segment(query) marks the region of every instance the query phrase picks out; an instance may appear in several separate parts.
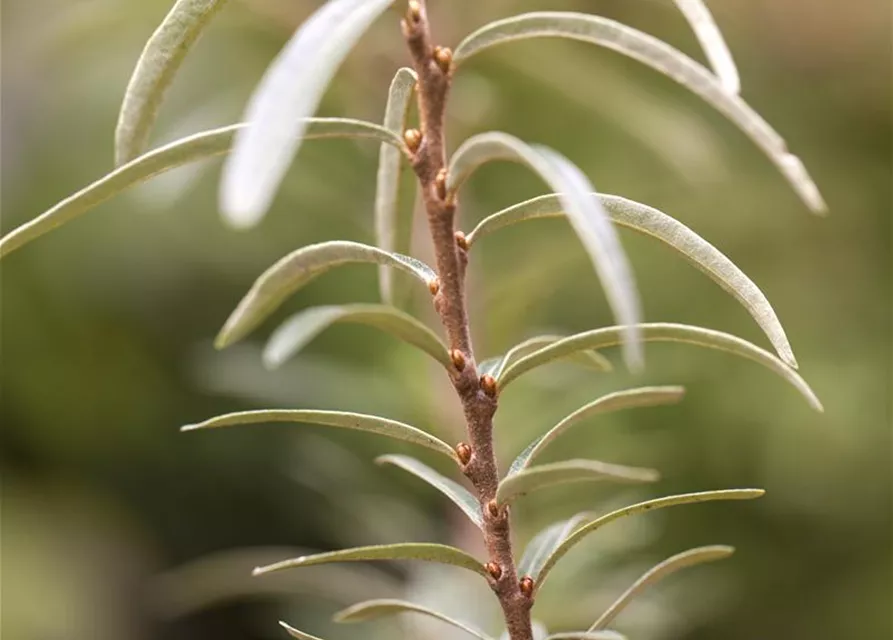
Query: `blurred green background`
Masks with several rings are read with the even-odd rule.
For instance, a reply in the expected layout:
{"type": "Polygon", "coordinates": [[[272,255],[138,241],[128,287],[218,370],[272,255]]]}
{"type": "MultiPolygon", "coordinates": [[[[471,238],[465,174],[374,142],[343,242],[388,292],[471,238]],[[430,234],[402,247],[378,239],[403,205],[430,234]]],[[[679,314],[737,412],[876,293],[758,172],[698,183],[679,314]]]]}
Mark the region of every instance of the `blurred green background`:
{"type": "MultiPolygon", "coordinates": [[[[828,220],[811,217],[766,159],[738,130],[670,81],[634,62],[592,46],[541,39],[484,53],[458,75],[450,109],[451,147],[473,133],[497,128],[557,148],[584,168],[598,189],[654,205],[690,225],[737,262],[765,291],[786,327],[803,373],[825,403],[825,415],[814,414],[791,388],[755,364],[686,346],[649,345],[647,373],[601,375],[557,365],[527,377],[504,395],[496,428],[504,462],[567,412],[607,391],[647,384],[685,384],[688,398],[678,407],[630,410],[597,419],[554,445],[548,459],[581,455],[662,469],[663,481],[641,492],[585,485],[564,486],[526,499],[514,510],[519,545],[548,523],[574,513],[677,491],[756,486],[769,491],[761,501],[684,507],[615,524],[572,553],[538,600],[535,615],[555,631],[585,626],[650,563],[699,544],[728,543],[739,548],[731,560],[678,575],[626,610],[615,626],[640,640],[879,639],[893,637],[891,615],[891,72],[890,4],[885,0],[729,0],[710,3],[740,66],[744,97],[771,122],[811,169],[832,209],[828,220]]],[[[260,271],[296,246],[332,238],[371,242],[376,144],[328,141],[306,144],[263,226],[246,233],[227,229],[216,211],[219,159],[160,176],[4,260],[2,267],[2,633],[9,640],[271,639],[284,637],[274,622],[280,618],[326,638],[453,638],[444,627],[386,623],[357,628],[331,627],[329,614],[352,601],[391,593],[438,605],[499,633],[499,615],[485,586],[455,570],[422,566],[328,567],[251,580],[249,567],[309,550],[408,540],[448,541],[478,553],[480,543],[451,503],[398,471],[376,468],[371,459],[396,447],[387,440],[308,427],[269,426],[180,435],[177,426],[231,410],[266,407],[336,408],[381,414],[429,429],[453,443],[461,437],[462,419],[443,373],[423,356],[370,328],[333,327],[280,372],[266,372],[257,356],[270,325],[230,351],[214,352],[209,341],[260,271]]],[[[167,0],[3,0],[2,5],[2,229],[8,231],[110,170],[116,111],[139,51],[172,2],[167,0]]],[[[479,357],[494,355],[538,331],[572,332],[609,324],[611,318],[588,260],[565,223],[551,220],[508,229],[480,244],[470,266],[474,338],[479,357]]],[[[236,121],[267,63],[319,1],[233,0],[192,53],[162,109],[154,143],[236,121]]],[[[766,344],[750,317],[714,284],[659,245],[624,232],[649,320],[697,323],[766,344]]],[[[430,0],[438,37],[448,46],[490,19],[532,9],[579,9],[618,18],[701,58],[694,37],[669,0],[430,0]]],[[[377,23],[343,67],[320,112],[380,121],[390,76],[407,61],[393,10],[377,23]]],[[[469,230],[483,215],[546,190],[519,166],[493,165],[476,174],[461,198],[462,227],[469,230]]],[[[305,288],[280,315],[315,304],[377,300],[376,269],[359,266],[334,271],[305,288]]],[[[427,292],[418,292],[413,311],[433,322],[427,292]]],[[[424,227],[418,224],[414,254],[431,258],[424,227]]]]}

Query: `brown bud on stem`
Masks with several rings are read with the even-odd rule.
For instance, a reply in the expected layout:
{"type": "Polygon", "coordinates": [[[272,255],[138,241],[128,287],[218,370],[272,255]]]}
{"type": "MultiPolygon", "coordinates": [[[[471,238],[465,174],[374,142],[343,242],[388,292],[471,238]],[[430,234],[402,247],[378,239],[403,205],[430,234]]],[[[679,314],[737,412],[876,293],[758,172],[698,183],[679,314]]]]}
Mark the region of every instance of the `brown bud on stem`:
{"type": "Polygon", "coordinates": [[[458,371],[464,370],[466,363],[466,359],[464,355],[461,351],[457,349],[450,350],[450,357],[453,364],[458,371]]]}
{"type": "Polygon", "coordinates": [[[465,235],[462,231],[455,231],[455,238],[457,246],[464,251],[468,251],[468,243],[467,239],[465,235]]]}
{"type": "Polygon", "coordinates": [[[480,377],[480,384],[482,389],[486,395],[492,398],[496,396],[497,392],[497,382],[491,375],[486,374],[480,377]]]}
{"type": "Polygon", "coordinates": [[[437,195],[441,200],[445,200],[447,196],[447,173],[446,169],[441,169],[436,175],[434,183],[437,195]]]}
{"type": "Polygon", "coordinates": [[[422,133],[417,129],[406,129],[403,135],[404,141],[408,149],[413,153],[417,151],[422,141],[422,133]]]}
{"type": "Polygon", "coordinates": [[[524,576],[519,583],[519,587],[522,594],[528,598],[532,598],[535,584],[534,579],[529,576],[524,576]]]}
{"type": "Polygon", "coordinates": [[[485,568],[488,574],[495,580],[499,580],[502,575],[502,569],[500,565],[492,561],[485,564],[485,568]]]}
{"type": "Polygon", "coordinates": [[[458,458],[462,465],[467,465],[471,458],[472,454],[472,450],[470,446],[463,442],[461,442],[456,445],[455,450],[458,458]]]}
{"type": "Polygon", "coordinates": [[[438,66],[444,74],[448,74],[452,65],[453,55],[450,48],[437,46],[434,50],[433,55],[434,59],[438,66]]]}
{"type": "Polygon", "coordinates": [[[494,518],[498,517],[500,512],[498,504],[494,498],[487,503],[487,510],[490,516],[494,518]]]}
{"type": "Polygon", "coordinates": [[[413,24],[418,23],[421,18],[421,7],[417,0],[409,0],[407,7],[406,17],[409,22],[413,24]]]}
{"type": "Polygon", "coordinates": [[[440,285],[439,280],[435,279],[430,281],[428,285],[429,290],[432,296],[437,294],[440,289],[440,285]]]}

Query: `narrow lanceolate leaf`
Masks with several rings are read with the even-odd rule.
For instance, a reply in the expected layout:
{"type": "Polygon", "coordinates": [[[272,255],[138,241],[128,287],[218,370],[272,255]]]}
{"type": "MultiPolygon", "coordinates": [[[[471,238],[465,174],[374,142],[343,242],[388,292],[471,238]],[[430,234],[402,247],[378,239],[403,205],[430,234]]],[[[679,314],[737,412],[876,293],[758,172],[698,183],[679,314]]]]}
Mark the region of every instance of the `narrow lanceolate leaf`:
{"type": "Polygon", "coordinates": [[[627,637],[615,631],[598,631],[594,632],[582,631],[576,632],[566,632],[549,635],[545,640],[626,640],[627,637]]]}
{"type": "Polygon", "coordinates": [[[262,322],[292,294],[329,269],[346,263],[357,262],[373,263],[397,268],[414,276],[429,286],[437,281],[436,273],[425,264],[411,257],[384,251],[375,247],[349,241],[331,241],[304,247],[285,256],[261,275],[225,323],[215,342],[216,348],[224,348],[243,338],[262,322]]]}
{"type": "Polygon", "coordinates": [[[320,638],[303,632],[293,627],[282,621],[279,621],[279,625],[292,637],[298,640],[323,640],[320,638]]]}
{"type": "Polygon", "coordinates": [[[263,356],[265,364],[271,368],[276,368],[302,349],[308,343],[320,333],[335,323],[343,322],[369,325],[385,331],[418,348],[430,355],[449,369],[452,365],[447,348],[432,330],[408,314],[386,305],[364,304],[314,307],[295,314],[274,331],[265,348],[263,356]]]}
{"type": "MultiPolygon", "coordinates": [[[[718,331],[688,325],[668,323],[648,323],[640,325],[642,341],[680,342],[728,352],[760,363],[786,380],[800,392],[815,411],[823,411],[822,404],[807,383],[797,372],[772,354],[743,339],[718,331]]],[[[571,336],[544,348],[520,360],[505,370],[501,378],[497,380],[502,388],[519,376],[541,365],[583,349],[598,349],[621,343],[621,327],[608,327],[571,336]]]]}
{"type": "Polygon", "coordinates": [[[454,502],[471,520],[474,524],[483,529],[483,517],[478,500],[464,487],[439,473],[423,463],[411,457],[402,455],[385,455],[377,458],[376,462],[380,464],[391,464],[403,469],[423,480],[438,490],[454,502]]]}
{"type": "Polygon", "coordinates": [[[572,225],[590,257],[604,287],[608,300],[619,323],[625,327],[624,352],[628,366],[633,369],[641,369],[643,362],[641,346],[636,326],[641,315],[639,300],[631,270],[614,228],[598,200],[591,197],[592,187],[585,175],[574,165],[561,155],[546,147],[529,145],[514,137],[503,133],[492,132],[475,136],[463,143],[451,159],[447,182],[448,191],[454,193],[466,178],[481,164],[494,160],[508,160],[524,164],[556,191],[572,225]]]}
{"type": "MultiPolygon", "coordinates": [[[[594,194],[590,196],[598,199],[614,223],[659,240],[677,251],[684,259],[711,278],[738,301],[752,316],[767,336],[781,359],[795,369],[797,363],[784,330],[771,305],[762,292],[736,265],[717,249],[688,227],[665,213],[646,205],[617,196],[594,194]]],[[[470,247],[476,240],[502,227],[527,220],[565,216],[558,194],[549,194],[523,202],[487,217],[466,237],[470,247]]]]}
{"type": "Polygon", "coordinates": [[[392,4],[394,0],[330,0],[303,24],[268,69],[248,104],[245,119],[250,126],[237,134],[234,149],[224,168],[220,192],[222,209],[227,220],[235,226],[244,228],[255,225],[265,214],[288,167],[300,146],[305,134],[304,118],[314,115],[326,88],[340,64],[375,19],[392,4]]]}
{"type": "MultiPolygon", "coordinates": [[[[401,197],[401,183],[414,185],[409,164],[403,165],[401,153],[390,145],[382,144],[380,148],[375,203],[375,229],[377,246],[387,251],[408,254],[410,250],[414,197],[401,197]]],[[[391,82],[383,126],[399,137],[405,129],[407,115],[412,99],[417,78],[416,72],[408,68],[400,68],[391,82]]],[[[379,282],[382,301],[395,305],[394,274],[391,270],[381,267],[379,271],[379,282]]]]}
{"type": "Polygon", "coordinates": [[[509,468],[508,475],[513,475],[525,469],[533,459],[558,437],[577,424],[596,415],[628,408],[676,404],[684,398],[685,388],[678,386],[655,386],[629,389],[608,394],[599,398],[568,415],[543,435],[536,439],[518,455],[509,468]]]}
{"type": "Polygon", "coordinates": [[[603,629],[610,624],[629,602],[646,588],[663,578],[681,569],[704,563],[725,559],[734,553],[734,547],[719,545],[715,545],[692,549],[673,556],[655,566],[643,575],[628,589],[594,622],[588,631],[593,632],[603,629]]]}
{"type": "Polygon", "coordinates": [[[404,613],[415,613],[423,615],[439,620],[459,629],[481,640],[492,640],[489,636],[474,628],[442,613],[421,605],[397,599],[377,599],[358,603],[335,614],[335,622],[350,623],[363,622],[404,613]]]}
{"type": "Polygon", "coordinates": [[[497,503],[506,504],[520,496],[548,486],[575,482],[604,480],[625,483],[643,483],[656,481],[659,477],[658,471],[651,469],[632,467],[601,462],[602,461],[578,459],[530,467],[508,476],[500,482],[496,496],[497,503]]]}
{"type": "Polygon", "coordinates": [[[561,542],[544,564],[535,587],[540,588],[554,565],[575,545],[588,535],[609,523],[627,516],[634,515],[672,506],[722,500],[747,500],[761,497],[765,492],[759,489],[735,489],[682,494],[650,500],[632,505],[610,512],[591,521],[577,528],[561,542]]]}
{"type": "Polygon", "coordinates": [[[119,166],[131,161],[143,152],[165,92],[192,46],[215,13],[225,4],[225,0],[178,0],[146,44],[127,87],[118,120],[115,136],[115,163],[119,166]]]}
{"type": "MultiPolygon", "coordinates": [[[[530,338],[514,346],[502,356],[487,359],[478,364],[479,372],[498,378],[505,368],[522,357],[563,338],[565,336],[549,335],[543,335],[530,338]]],[[[568,359],[578,364],[603,372],[610,372],[613,368],[609,360],[597,352],[592,350],[573,354],[568,359]]]]}
{"type": "Polygon", "coordinates": [[[400,544],[368,546],[300,557],[279,562],[271,565],[255,568],[252,575],[260,575],[281,570],[328,563],[360,561],[403,560],[419,560],[452,565],[467,569],[483,576],[487,575],[483,565],[473,557],[457,548],[433,543],[398,543],[400,544]]]}
{"type": "Polygon", "coordinates": [[[824,213],[827,208],[818,189],[800,160],[789,152],[783,139],[748,105],[738,96],[728,92],[721,82],[706,68],[666,43],[654,37],[607,18],[585,14],[566,12],[534,12],[490,23],[470,35],[456,48],[453,58],[457,65],[479,52],[495,45],[521,39],[539,37],[561,37],[587,42],[608,48],[633,58],[659,71],[687,88],[726,116],[754,141],[778,168],[808,207],[815,213],[824,213]]]}
{"type": "Polygon", "coordinates": [[[730,94],[735,95],[740,92],[740,80],[737,68],[727,45],[712,15],[703,0],[675,0],[676,4],[691,26],[723,88],[730,94]]]}
{"type": "Polygon", "coordinates": [[[429,433],[405,424],[376,416],[335,411],[287,410],[257,410],[221,415],[203,422],[182,427],[180,431],[189,431],[201,429],[276,422],[312,424],[370,432],[423,446],[443,454],[456,461],[457,457],[452,447],[429,433]]]}
{"type": "MultiPolygon", "coordinates": [[[[92,209],[121,192],[142,183],[159,174],[189,163],[226,153],[231,147],[235,133],[247,125],[237,124],[199,133],[176,141],[147,153],[120,167],[57,204],[39,216],[15,229],[0,239],[0,258],[61,225],[92,209]]],[[[336,138],[340,137],[367,138],[390,144],[405,151],[402,139],[380,126],[363,121],[339,118],[311,118],[306,121],[306,139],[336,138]]]]}
{"type": "Polygon", "coordinates": [[[537,581],[545,562],[564,540],[585,521],[591,519],[590,514],[578,514],[567,520],[558,522],[546,528],[536,535],[528,544],[518,565],[518,576],[529,576],[537,581]]]}

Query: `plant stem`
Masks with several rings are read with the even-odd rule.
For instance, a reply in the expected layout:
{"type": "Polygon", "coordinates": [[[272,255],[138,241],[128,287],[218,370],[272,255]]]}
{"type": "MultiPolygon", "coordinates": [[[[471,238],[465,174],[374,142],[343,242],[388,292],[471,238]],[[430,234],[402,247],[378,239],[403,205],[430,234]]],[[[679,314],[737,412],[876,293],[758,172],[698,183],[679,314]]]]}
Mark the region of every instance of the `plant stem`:
{"type": "Polygon", "coordinates": [[[532,599],[522,593],[512,551],[509,512],[507,507],[495,508],[495,499],[499,476],[493,444],[493,417],[498,406],[495,387],[485,391],[477,373],[470,335],[465,295],[466,250],[456,242],[455,227],[456,203],[444,198],[443,182],[446,169],[444,134],[444,116],[451,80],[450,54],[432,44],[424,0],[411,1],[403,25],[403,33],[409,48],[418,77],[418,99],[422,138],[414,154],[413,167],[418,177],[432,237],[440,286],[434,297],[434,304],[446,331],[455,364],[451,378],[464,410],[471,455],[463,470],[477,492],[484,518],[484,537],[489,556],[490,585],[500,601],[511,640],[532,640],[530,613],[532,599]]]}

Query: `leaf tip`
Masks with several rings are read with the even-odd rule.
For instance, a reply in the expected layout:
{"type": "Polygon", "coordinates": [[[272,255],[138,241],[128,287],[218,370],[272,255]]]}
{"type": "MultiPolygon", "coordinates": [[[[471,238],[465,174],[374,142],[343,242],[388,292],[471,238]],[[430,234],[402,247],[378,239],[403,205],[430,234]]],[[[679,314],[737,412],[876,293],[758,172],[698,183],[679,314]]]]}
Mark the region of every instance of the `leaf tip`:
{"type": "Polygon", "coordinates": [[[203,423],[196,423],[192,424],[182,425],[179,429],[180,432],[188,432],[192,431],[197,430],[203,427],[203,423]]]}

